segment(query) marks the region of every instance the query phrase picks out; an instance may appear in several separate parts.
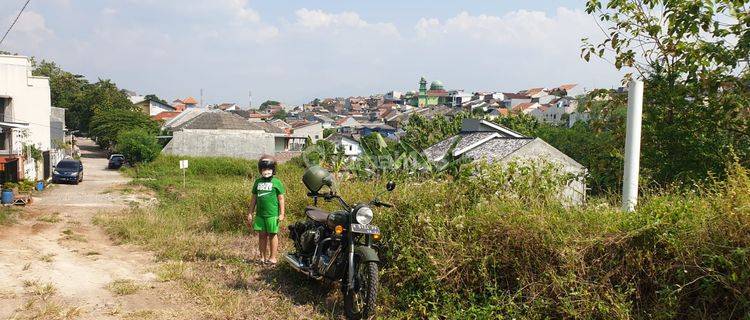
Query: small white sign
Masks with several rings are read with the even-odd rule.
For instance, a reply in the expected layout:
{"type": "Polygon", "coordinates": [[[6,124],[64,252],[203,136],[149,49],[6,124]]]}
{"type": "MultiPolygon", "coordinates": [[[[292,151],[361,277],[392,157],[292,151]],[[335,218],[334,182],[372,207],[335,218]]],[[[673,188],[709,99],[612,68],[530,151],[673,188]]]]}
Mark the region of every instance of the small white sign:
{"type": "Polygon", "coordinates": [[[188,160],[180,160],[179,163],[180,169],[187,169],[188,167],[188,160]]]}

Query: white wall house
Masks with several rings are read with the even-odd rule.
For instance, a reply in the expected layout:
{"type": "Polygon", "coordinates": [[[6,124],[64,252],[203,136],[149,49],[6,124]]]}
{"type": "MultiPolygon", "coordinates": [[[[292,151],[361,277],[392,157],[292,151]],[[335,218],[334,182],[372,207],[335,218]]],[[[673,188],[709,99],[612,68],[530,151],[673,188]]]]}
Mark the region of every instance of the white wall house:
{"type": "Polygon", "coordinates": [[[323,131],[324,129],[321,123],[317,122],[312,123],[308,123],[303,125],[298,126],[294,126],[293,130],[295,136],[309,137],[314,144],[317,140],[323,139],[323,131]]]}
{"type": "MultiPolygon", "coordinates": [[[[23,145],[32,145],[43,152],[51,149],[50,125],[51,109],[51,98],[48,78],[33,76],[31,63],[28,57],[22,56],[0,55],[0,131],[0,162],[6,179],[10,173],[14,168],[18,174],[15,178],[25,178],[31,180],[42,179],[49,168],[43,172],[37,172],[35,162],[31,159],[26,159],[23,154],[23,145]]],[[[39,164],[40,169],[44,168],[39,164]]],[[[48,161],[47,165],[51,166],[48,161]]]]}
{"type": "Polygon", "coordinates": [[[131,96],[129,98],[132,103],[137,106],[146,114],[153,116],[157,115],[162,112],[176,111],[173,106],[166,104],[150,99],[146,99],[145,96],[131,96]]]}
{"type": "Polygon", "coordinates": [[[358,141],[351,136],[337,133],[326,138],[325,140],[332,142],[336,146],[337,150],[342,150],[347,157],[352,160],[356,160],[363,152],[361,147],[358,141]]]}

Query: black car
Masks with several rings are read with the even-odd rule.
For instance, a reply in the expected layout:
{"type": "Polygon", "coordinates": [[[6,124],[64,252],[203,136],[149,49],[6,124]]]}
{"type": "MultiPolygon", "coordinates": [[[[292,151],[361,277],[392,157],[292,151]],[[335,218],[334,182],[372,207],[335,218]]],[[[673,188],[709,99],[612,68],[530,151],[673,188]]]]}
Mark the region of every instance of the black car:
{"type": "Polygon", "coordinates": [[[77,184],[83,181],[83,167],[82,163],[78,160],[70,159],[64,159],[57,163],[53,170],[52,180],[57,183],[62,182],[71,182],[77,184]]]}
{"type": "Polygon", "coordinates": [[[125,157],[121,154],[113,154],[109,157],[108,168],[109,169],[119,169],[125,162],[125,157]]]}

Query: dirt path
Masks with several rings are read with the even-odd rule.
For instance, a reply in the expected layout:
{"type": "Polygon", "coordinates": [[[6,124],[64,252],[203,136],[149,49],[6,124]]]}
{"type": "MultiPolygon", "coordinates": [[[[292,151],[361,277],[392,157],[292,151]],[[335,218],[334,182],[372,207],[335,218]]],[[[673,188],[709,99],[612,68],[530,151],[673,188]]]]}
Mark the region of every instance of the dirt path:
{"type": "Polygon", "coordinates": [[[77,319],[164,318],[190,319],[190,308],[182,301],[180,291],[171,283],[159,281],[155,273],[158,267],[152,255],[132,246],[114,244],[100,227],[94,225],[91,220],[98,212],[125,209],[134,202],[143,203],[153,200],[146,194],[132,191],[126,184],[129,180],[115,171],[106,169],[107,161],[89,140],[82,140],[81,145],[85,179],[80,185],[55,185],[34,200],[33,204],[25,208],[16,224],[0,227],[0,319],[37,318],[42,319],[73,318],[77,319]]]}

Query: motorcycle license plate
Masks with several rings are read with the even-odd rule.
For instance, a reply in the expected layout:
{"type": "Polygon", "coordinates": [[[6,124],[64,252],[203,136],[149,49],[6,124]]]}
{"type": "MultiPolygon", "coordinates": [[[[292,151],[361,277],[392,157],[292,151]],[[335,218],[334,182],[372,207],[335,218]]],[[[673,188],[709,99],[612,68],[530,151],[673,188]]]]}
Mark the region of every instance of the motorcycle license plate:
{"type": "Polygon", "coordinates": [[[352,224],[351,227],[351,231],[355,233],[370,234],[379,234],[380,232],[379,228],[376,226],[372,225],[352,224]]]}

